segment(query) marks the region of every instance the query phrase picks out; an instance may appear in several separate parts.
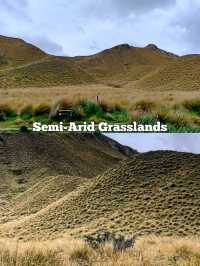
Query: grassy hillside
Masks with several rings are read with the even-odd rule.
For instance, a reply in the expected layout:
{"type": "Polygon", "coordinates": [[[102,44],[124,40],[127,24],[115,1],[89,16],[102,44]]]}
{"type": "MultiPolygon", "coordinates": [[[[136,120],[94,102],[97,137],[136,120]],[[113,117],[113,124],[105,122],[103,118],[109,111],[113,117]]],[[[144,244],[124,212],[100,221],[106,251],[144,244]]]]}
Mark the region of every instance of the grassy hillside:
{"type": "MultiPolygon", "coordinates": [[[[199,167],[199,155],[171,152],[151,152],[149,153],[136,155],[132,158],[121,163],[120,166],[107,171],[103,174],[83,183],[79,186],[75,186],[73,191],[63,189],[65,193],[60,193],[59,185],[56,186],[55,191],[59,191],[60,198],[52,195],[52,201],[44,199],[43,193],[48,195],[47,191],[52,188],[51,181],[54,185],[54,178],[46,179],[43,189],[38,189],[34,192],[34,187],[21,196],[21,204],[20,198],[13,199],[13,206],[14,212],[11,212],[14,218],[12,222],[0,226],[0,234],[5,237],[19,237],[23,239],[34,239],[39,238],[43,239],[54,238],[64,234],[71,234],[77,237],[96,233],[103,230],[108,230],[115,233],[121,233],[125,235],[144,235],[155,234],[165,236],[184,236],[199,235],[200,231],[199,216],[199,209],[200,205],[199,194],[200,184],[199,167]],[[39,210],[40,200],[43,201],[39,210]],[[29,208],[33,205],[33,209],[29,208]]],[[[62,182],[63,178],[57,177],[58,182],[62,182]]],[[[65,185],[69,186],[67,179],[65,185]]],[[[42,187],[38,183],[36,186],[42,187]]]]}
{"type": "Polygon", "coordinates": [[[55,176],[55,178],[60,175],[80,176],[88,178],[91,178],[116,164],[121,160],[134,153],[131,149],[124,147],[109,139],[101,136],[89,135],[71,135],[37,134],[22,134],[0,134],[0,192],[1,190],[0,199],[8,200],[14,196],[25,191],[38,182],[43,182],[43,178],[49,176],[55,176]]]}
{"type": "Polygon", "coordinates": [[[6,70],[0,72],[0,77],[1,81],[0,86],[2,88],[17,87],[21,86],[24,87],[35,86],[40,87],[54,85],[71,85],[89,83],[94,82],[93,77],[82,69],[81,69],[74,65],[74,63],[70,63],[67,59],[65,60],[57,58],[50,57],[42,61],[31,63],[27,65],[19,67],[6,70]]]}
{"type": "Polygon", "coordinates": [[[38,86],[43,87],[53,85],[71,85],[75,84],[105,82],[109,81],[124,82],[130,80],[137,80],[161,65],[162,65],[177,57],[161,50],[154,46],[150,46],[143,48],[137,48],[124,44],[112,48],[95,55],[84,57],[76,57],[72,58],[68,57],[59,57],[51,56],[46,54],[36,47],[23,41],[23,40],[5,37],[1,36],[0,39],[0,47],[1,53],[0,62],[2,70],[0,71],[1,87],[3,87],[38,86]]]}
{"type": "Polygon", "coordinates": [[[43,51],[36,47],[20,39],[7,37],[3,36],[0,36],[0,68],[5,67],[17,66],[18,65],[25,64],[36,61],[44,59],[46,55],[43,51]]]}
{"type": "Polygon", "coordinates": [[[143,48],[139,48],[124,44],[105,50],[97,54],[89,56],[67,57],[59,57],[48,55],[36,47],[19,39],[0,36],[0,88],[23,87],[30,87],[32,86],[41,87],[67,85],[73,85],[93,83],[102,83],[116,87],[121,86],[133,86],[133,88],[144,89],[148,90],[154,88],[165,90],[195,90],[199,89],[199,55],[192,55],[180,57],[165,51],[151,44],[143,48]]]}
{"type": "Polygon", "coordinates": [[[107,80],[126,82],[129,80],[138,80],[150,72],[154,70],[159,67],[159,66],[171,61],[177,57],[171,54],[161,52],[157,47],[153,49],[152,47],[138,48],[131,46],[127,44],[122,44],[106,50],[95,55],[90,56],[86,57],[75,57],[74,59],[80,66],[85,68],[91,73],[99,80],[107,81],[107,80]]]}
{"type": "Polygon", "coordinates": [[[200,55],[192,55],[190,56],[186,56],[178,58],[172,62],[171,62],[148,75],[139,81],[135,86],[143,87],[147,89],[159,89],[166,90],[168,89],[189,90],[193,91],[194,90],[200,89],[200,79],[199,75],[200,71],[200,55]]]}

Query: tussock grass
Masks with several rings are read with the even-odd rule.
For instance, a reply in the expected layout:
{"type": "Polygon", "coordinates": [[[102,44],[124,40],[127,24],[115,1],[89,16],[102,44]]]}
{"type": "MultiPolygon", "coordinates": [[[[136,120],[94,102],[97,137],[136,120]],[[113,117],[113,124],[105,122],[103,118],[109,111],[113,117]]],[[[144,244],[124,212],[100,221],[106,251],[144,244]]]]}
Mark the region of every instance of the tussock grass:
{"type": "Polygon", "coordinates": [[[168,104],[158,103],[150,99],[148,100],[140,100],[131,105],[126,101],[117,102],[101,100],[99,102],[80,97],[75,97],[74,99],[62,98],[56,101],[51,105],[44,102],[34,106],[28,104],[19,110],[14,110],[10,108],[8,104],[4,104],[0,105],[0,122],[12,119],[16,125],[24,125],[28,126],[33,120],[42,121],[47,123],[53,120],[57,120],[61,119],[58,115],[58,110],[71,110],[70,118],[66,118],[66,122],[73,121],[79,122],[88,121],[93,121],[97,123],[104,121],[112,123],[128,123],[134,121],[144,124],[155,124],[158,120],[162,123],[168,124],[169,132],[196,132],[200,131],[199,99],[173,104],[168,104]],[[20,115],[17,117],[17,112],[20,115]]]}
{"type": "Polygon", "coordinates": [[[11,108],[8,104],[2,104],[4,105],[0,105],[0,121],[4,121],[12,119],[14,119],[18,116],[17,115],[16,111],[11,108]]]}
{"type": "Polygon", "coordinates": [[[191,100],[187,100],[183,102],[183,106],[188,110],[191,112],[198,113],[196,114],[200,115],[200,99],[195,99],[191,100]]]}
{"type": "Polygon", "coordinates": [[[45,104],[41,104],[35,107],[33,114],[35,116],[46,116],[48,117],[51,111],[51,107],[47,104],[43,103],[45,104]]]}
{"type": "Polygon", "coordinates": [[[32,118],[34,113],[34,111],[32,105],[27,105],[23,107],[20,111],[20,118],[23,120],[28,120],[32,118]]]}
{"type": "Polygon", "coordinates": [[[137,110],[143,112],[147,112],[147,113],[151,112],[156,109],[157,105],[157,103],[153,101],[145,100],[139,100],[141,101],[137,101],[135,104],[135,110],[137,110]]]}
{"type": "Polygon", "coordinates": [[[184,266],[196,266],[200,265],[200,241],[196,238],[168,238],[170,237],[162,238],[153,236],[138,238],[134,247],[128,250],[121,252],[116,252],[113,250],[111,245],[107,244],[102,246],[97,250],[93,250],[81,241],[69,238],[60,239],[50,242],[15,243],[15,241],[5,240],[0,241],[0,262],[2,266],[73,266],[117,266],[165,266],[169,265],[184,266]]]}

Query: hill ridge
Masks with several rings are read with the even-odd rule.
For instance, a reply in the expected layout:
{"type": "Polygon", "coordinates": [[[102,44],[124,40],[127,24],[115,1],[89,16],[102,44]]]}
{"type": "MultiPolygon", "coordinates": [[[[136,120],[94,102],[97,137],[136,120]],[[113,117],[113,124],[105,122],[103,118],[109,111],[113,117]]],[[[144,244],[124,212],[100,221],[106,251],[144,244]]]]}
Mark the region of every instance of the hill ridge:
{"type": "Polygon", "coordinates": [[[115,233],[122,233],[126,235],[134,234],[139,235],[157,234],[167,236],[181,236],[200,235],[200,219],[198,210],[200,206],[199,196],[200,182],[200,167],[199,163],[200,155],[170,151],[154,151],[145,153],[137,154],[133,157],[122,161],[118,164],[82,184],[69,193],[60,197],[53,202],[23,217],[17,219],[17,207],[14,218],[15,220],[0,226],[0,235],[12,237],[16,236],[23,239],[42,238],[40,239],[53,238],[57,238],[58,235],[69,234],[78,237],[99,232],[103,230],[108,230],[115,233]]]}

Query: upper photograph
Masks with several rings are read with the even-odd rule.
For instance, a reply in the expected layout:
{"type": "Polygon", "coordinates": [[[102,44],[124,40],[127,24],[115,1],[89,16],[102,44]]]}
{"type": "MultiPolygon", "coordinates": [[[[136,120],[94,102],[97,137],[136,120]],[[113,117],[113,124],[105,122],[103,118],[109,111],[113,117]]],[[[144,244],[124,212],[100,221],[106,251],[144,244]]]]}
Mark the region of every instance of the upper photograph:
{"type": "Polygon", "coordinates": [[[26,131],[34,129],[38,131],[62,131],[68,128],[69,131],[86,131],[99,130],[105,132],[137,132],[195,133],[200,132],[200,17],[200,0],[155,0],[151,1],[139,0],[110,0],[106,1],[80,0],[71,1],[59,0],[50,1],[28,0],[0,0],[0,131],[26,131]],[[76,125],[84,125],[84,128],[76,128],[76,125]]]}

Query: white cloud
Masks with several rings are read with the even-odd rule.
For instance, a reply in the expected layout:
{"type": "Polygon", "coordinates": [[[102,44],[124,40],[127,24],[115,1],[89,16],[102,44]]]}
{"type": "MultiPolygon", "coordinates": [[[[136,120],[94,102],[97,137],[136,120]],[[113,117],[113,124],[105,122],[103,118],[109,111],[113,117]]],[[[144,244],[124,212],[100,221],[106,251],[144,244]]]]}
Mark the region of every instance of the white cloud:
{"type": "Polygon", "coordinates": [[[114,133],[112,134],[106,134],[107,136],[112,138],[124,145],[130,146],[134,149],[138,150],[140,152],[145,152],[154,150],[170,150],[182,152],[188,152],[193,153],[200,154],[200,146],[196,144],[200,143],[200,134],[127,134],[129,133],[121,134],[114,133]]]}

